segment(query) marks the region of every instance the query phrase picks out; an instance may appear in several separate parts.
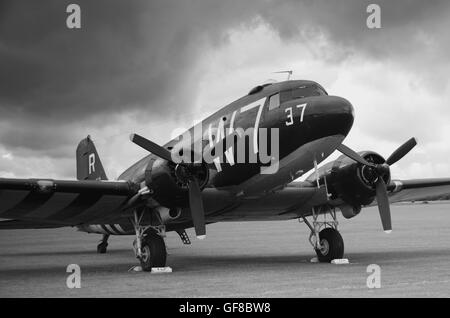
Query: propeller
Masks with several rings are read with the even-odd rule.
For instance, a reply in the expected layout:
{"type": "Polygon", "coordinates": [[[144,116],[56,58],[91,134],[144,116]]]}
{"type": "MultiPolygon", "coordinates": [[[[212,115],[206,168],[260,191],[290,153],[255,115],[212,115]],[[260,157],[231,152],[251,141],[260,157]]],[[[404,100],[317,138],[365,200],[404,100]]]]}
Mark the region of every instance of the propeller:
{"type": "Polygon", "coordinates": [[[386,162],[389,166],[395,163],[401,159],[411,150],[417,145],[417,142],[415,138],[411,138],[396,150],[392,153],[386,161],[386,162]]]}
{"type": "Polygon", "coordinates": [[[205,217],[203,203],[201,194],[201,190],[197,180],[194,176],[188,183],[189,194],[190,208],[196,235],[198,239],[204,239],[206,236],[205,217]]]}
{"type": "Polygon", "coordinates": [[[415,138],[411,138],[394,151],[383,164],[376,164],[367,161],[354,151],[346,146],[342,144],[337,147],[337,150],[348,157],[361,164],[372,168],[371,172],[376,179],[375,184],[376,195],[378,207],[383,229],[386,233],[390,233],[392,230],[390,206],[387,191],[387,187],[383,178],[389,171],[389,167],[399,161],[417,145],[417,142],[415,138]]]}
{"type": "Polygon", "coordinates": [[[149,140],[137,134],[131,134],[130,136],[130,140],[134,143],[146,150],[156,155],[157,156],[170,162],[173,162],[171,155],[171,154],[168,150],[149,140]]]}
{"type": "MultiPolygon", "coordinates": [[[[187,184],[188,188],[190,209],[196,235],[198,239],[203,239],[206,237],[205,216],[201,191],[197,178],[191,172],[189,168],[196,165],[192,164],[181,163],[176,165],[177,176],[180,176],[187,184]]],[[[131,134],[130,139],[131,141],[144,149],[165,160],[174,163],[172,159],[170,151],[147,139],[137,134],[131,134]]]]}

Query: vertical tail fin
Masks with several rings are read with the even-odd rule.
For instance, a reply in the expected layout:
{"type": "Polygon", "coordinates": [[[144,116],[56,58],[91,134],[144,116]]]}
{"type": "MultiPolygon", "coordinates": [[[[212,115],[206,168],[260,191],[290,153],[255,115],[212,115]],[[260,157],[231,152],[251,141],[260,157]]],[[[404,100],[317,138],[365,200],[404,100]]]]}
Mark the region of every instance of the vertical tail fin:
{"type": "Polygon", "coordinates": [[[81,140],[77,148],[76,153],[77,175],[77,180],[108,180],[94,144],[89,135],[85,139],[81,140]]]}

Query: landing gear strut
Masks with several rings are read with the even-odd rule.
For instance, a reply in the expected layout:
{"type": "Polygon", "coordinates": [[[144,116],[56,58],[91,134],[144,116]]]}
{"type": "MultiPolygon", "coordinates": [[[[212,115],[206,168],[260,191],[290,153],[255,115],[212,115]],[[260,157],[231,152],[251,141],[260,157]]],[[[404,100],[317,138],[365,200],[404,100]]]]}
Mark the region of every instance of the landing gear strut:
{"type": "Polygon", "coordinates": [[[309,238],[309,240],[315,251],[320,262],[330,262],[334,259],[341,259],[344,254],[344,243],[342,237],[337,229],[338,223],[335,209],[328,207],[320,207],[317,211],[314,207],[312,210],[312,216],[313,220],[312,224],[307,220],[305,216],[301,216],[306,225],[310,228],[311,232],[309,238]],[[327,220],[327,215],[331,215],[331,219],[327,220]],[[319,217],[323,216],[323,220],[319,222],[319,217]]]}
{"type": "Polygon", "coordinates": [[[165,267],[167,253],[165,243],[162,235],[164,235],[164,227],[144,226],[141,223],[144,212],[135,211],[133,223],[136,234],[136,238],[133,245],[136,256],[139,260],[143,271],[150,271],[154,267],[165,267]]]}
{"type": "Polygon", "coordinates": [[[103,234],[102,240],[100,242],[97,246],[97,253],[101,254],[105,254],[107,252],[108,240],[110,235],[106,234],[103,234]]]}

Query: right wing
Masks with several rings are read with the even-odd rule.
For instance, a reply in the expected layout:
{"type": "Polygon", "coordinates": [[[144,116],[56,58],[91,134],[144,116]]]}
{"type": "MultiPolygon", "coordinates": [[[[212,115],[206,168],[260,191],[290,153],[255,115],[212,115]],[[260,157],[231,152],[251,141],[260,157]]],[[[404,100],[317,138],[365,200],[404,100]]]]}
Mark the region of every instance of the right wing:
{"type": "Polygon", "coordinates": [[[56,228],[64,226],[65,225],[60,225],[52,223],[39,223],[26,221],[16,220],[0,220],[0,230],[5,230],[26,229],[47,229],[56,228]]]}

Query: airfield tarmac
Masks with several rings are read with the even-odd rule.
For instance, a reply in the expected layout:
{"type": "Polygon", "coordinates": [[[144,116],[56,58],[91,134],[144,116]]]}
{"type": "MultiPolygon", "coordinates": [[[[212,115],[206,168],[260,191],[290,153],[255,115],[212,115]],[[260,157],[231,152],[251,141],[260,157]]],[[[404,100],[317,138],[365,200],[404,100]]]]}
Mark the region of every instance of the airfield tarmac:
{"type": "Polygon", "coordinates": [[[339,265],[310,263],[310,259],[315,256],[307,240],[310,231],[296,220],[276,222],[219,223],[207,226],[208,238],[203,241],[195,240],[192,230],[188,230],[193,244],[185,247],[175,233],[169,233],[166,240],[169,254],[167,264],[173,268],[172,274],[154,274],[127,271],[137,263],[131,248],[132,236],[111,237],[107,254],[96,254],[96,245],[101,236],[78,232],[71,228],[51,230],[17,230],[0,232],[0,297],[241,297],[450,297],[450,203],[417,204],[411,205],[392,205],[392,215],[394,231],[388,235],[382,232],[377,210],[373,208],[364,209],[360,215],[350,220],[339,217],[341,233],[345,242],[345,255],[351,263],[347,265],[339,265]],[[73,263],[79,264],[81,268],[81,289],[68,289],[66,285],[66,266],[73,263]],[[369,263],[381,266],[381,289],[369,289],[366,285],[368,274],[366,270],[369,263]]]}

